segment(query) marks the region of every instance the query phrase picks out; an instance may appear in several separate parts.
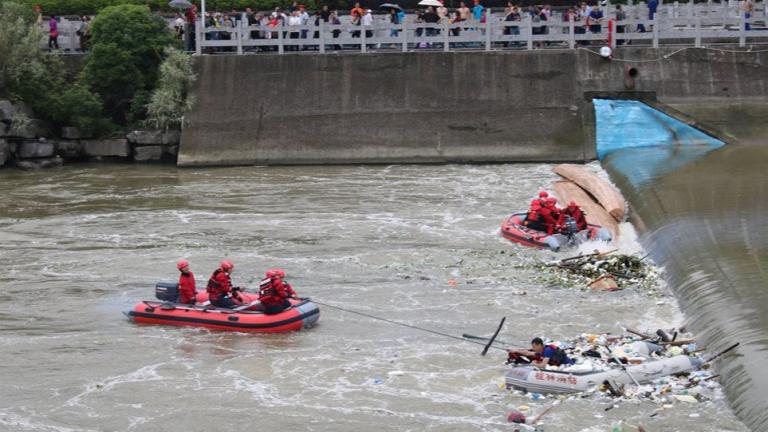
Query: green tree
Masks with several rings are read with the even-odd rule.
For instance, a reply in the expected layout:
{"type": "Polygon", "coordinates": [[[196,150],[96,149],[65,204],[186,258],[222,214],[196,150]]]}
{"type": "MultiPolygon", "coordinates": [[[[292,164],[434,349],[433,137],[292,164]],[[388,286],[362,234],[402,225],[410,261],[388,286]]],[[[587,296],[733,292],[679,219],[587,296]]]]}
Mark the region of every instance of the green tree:
{"type": "Polygon", "coordinates": [[[33,11],[15,2],[5,1],[0,3],[0,96],[21,100],[44,107],[51,88],[57,88],[61,83],[55,72],[62,70],[62,64],[58,57],[46,55],[41,49],[41,43],[43,36],[41,29],[35,25],[33,11]]]}
{"type": "Polygon", "coordinates": [[[159,63],[162,61],[164,48],[174,43],[174,39],[163,19],[150,13],[146,6],[128,5],[106,7],[93,20],[91,31],[91,44],[92,50],[85,68],[85,79],[92,90],[101,95],[106,112],[118,124],[125,125],[138,119],[143,113],[147,97],[157,80],[159,63]]]}
{"type": "Polygon", "coordinates": [[[148,115],[148,124],[159,129],[166,129],[180,127],[184,113],[190,109],[194,101],[188,96],[189,87],[197,79],[193,69],[192,57],[175,48],[166,48],[166,57],[160,67],[160,77],[156,88],[147,107],[148,115]]]}

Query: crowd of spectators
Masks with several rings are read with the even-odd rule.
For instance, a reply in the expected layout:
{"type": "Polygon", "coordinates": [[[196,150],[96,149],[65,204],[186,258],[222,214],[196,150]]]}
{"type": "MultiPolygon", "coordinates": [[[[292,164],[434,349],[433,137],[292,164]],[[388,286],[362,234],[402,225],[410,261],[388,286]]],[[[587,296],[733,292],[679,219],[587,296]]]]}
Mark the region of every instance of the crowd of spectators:
{"type": "MultiPolygon", "coordinates": [[[[242,21],[247,21],[247,26],[259,26],[259,30],[251,29],[248,35],[249,39],[278,39],[280,31],[284,39],[298,39],[317,38],[319,31],[300,28],[291,31],[291,27],[312,26],[319,27],[321,22],[331,26],[338,26],[344,21],[354,27],[348,30],[352,38],[360,38],[364,31],[366,38],[373,37],[374,12],[370,9],[363,9],[358,2],[346,13],[332,12],[326,4],[311,14],[304,5],[294,2],[286,8],[277,7],[270,12],[254,11],[247,7],[245,11],[215,12],[206,12],[205,21],[206,31],[205,38],[209,40],[230,40],[234,34],[233,28],[241,26],[242,21]],[[263,30],[264,26],[275,30],[263,30]],[[354,26],[362,27],[359,31],[354,26]]],[[[533,23],[532,34],[547,34],[549,30],[547,23],[557,19],[567,22],[573,21],[576,34],[601,33],[608,18],[599,4],[590,5],[584,2],[554,14],[551,5],[529,6],[524,8],[509,1],[500,19],[507,23],[502,32],[506,35],[520,35],[520,27],[511,23],[523,21],[527,15],[533,23]]],[[[434,25],[413,29],[416,36],[437,36],[441,31],[436,25],[445,24],[467,23],[460,26],[451,26],[451,35],[458,36],[464,31],[481,29],[492,10],[483,6],[480,0],[472,0],[472,8],[463,0],[456,9],[451,11],[440,1],[440,6],[429,6],[415,12],[412,21],[418,24],[422,23],[434,25]]],[[[179,38],[186,33],[192,36],[197,16],[197,9],[188,9],[184,21],[179,15],[176,27],[179,38]]],[[[375,16],[396,26],[406,21],[406,13],[402,9],[392,7],[375,16]]],[[[617,21],[627,19],[621,5],[615,5],[613,18],[617,21]]],[[[659,0],[650,0],[648,4],[649,18],[653,18],[659,0]]],[[[339,37],[343,30],[331,27],[328,31],[334,39],[339,37]]],[[[389,31],[389,37],[398,37],[400,30],[392,27],[389,31]]],[[[297,44],[286,44],[286,50],[300,50],[297,44]]],[[[188,49],[194,49],[194,37],[188,37],[188,49]]],[[[616,31],[620,33],[625,30],[623,26],[617,26],[616,31]]],[[[638,26],[638,31],[647,31],[642,26],[638,26]]],[[[342,49],[337,43],[334,49],[342,49]]],[[[277,49],[272,47],[259,49],[277,49]]]]}

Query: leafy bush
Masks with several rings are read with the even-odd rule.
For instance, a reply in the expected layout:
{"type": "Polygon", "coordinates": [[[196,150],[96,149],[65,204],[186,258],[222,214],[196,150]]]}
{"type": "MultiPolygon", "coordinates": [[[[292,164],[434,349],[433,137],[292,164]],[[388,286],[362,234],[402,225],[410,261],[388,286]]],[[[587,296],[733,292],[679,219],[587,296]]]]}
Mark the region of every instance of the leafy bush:
{"type": "Polygon", "coordinates": [[[184,113],[192,108],[193,100],[187,96],[189,88],[196,78],[193,68],[192,58],[178,49],[168,48],[166,52],[166,58],[160,66],[160,79],[147,108],[148,114],[147,123],[156,128],[165,130],[172,128],[180,127],[184,113]]]}
{"type": "Polygon", "coordinates": [[[107,133],[114,128],[109,120],[103,117],[103,105],[100,97],[92,92],[83,83],[78,83],[73,86],[66,89],[63,93],[55,102],[53,106],[52,119],[58,124],[64,126],[73,126],[78,127],[81,131],[98,136],[107,133]]]}
{"type": "Polygon", "coordinates": [[[54,56],[48,56],[40,48],[40,43],[43,38],[42,30],[34,24],[34,17],[31,11],[17,3],[6,1],[0,3],[0,96],[26,101],[31,104],[36,103],[44,107],[51,87],[55,87],[60,83],[54,73],[56,69],[62,70],[61,60],[54,56]]]}
{"type": "Polygon", "coordinates": [[[163,19],[150,13],[146,7],[133,5],[122,5],[105,8],[93,21],[91,31],[91,43],[92,51],[86,64],[84,77],[91,89],[101,95],[107,112],[116,123],[124,125],[134,120],[143,111],[147,101],[145,96],[149,94],[157,81],[157,72],[165,48],[175,42],[163,19]]]}

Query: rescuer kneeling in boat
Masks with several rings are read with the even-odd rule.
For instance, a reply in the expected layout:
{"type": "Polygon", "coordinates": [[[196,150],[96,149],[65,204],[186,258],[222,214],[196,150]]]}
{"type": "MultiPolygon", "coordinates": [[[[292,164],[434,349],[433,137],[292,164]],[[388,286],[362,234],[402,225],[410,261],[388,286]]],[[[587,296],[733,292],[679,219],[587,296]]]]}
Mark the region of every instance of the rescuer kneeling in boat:
{"type": "Polygon", "coordinates": [[[546,230],[546,226],[543,220],[543,218],[540,212],[541,208],[540,199],[533,199],[531,203],[530,207],[523,225],[533,230],[542,231],[546,230]]]}
{"type": "Polygon", "coordinates": [[[292,303],[287,299],[297,297],[296,293],[288,283],[283,280],[287,274],[281,269],[268,269],[265,274],[266,277],[260,282],[259,295],[259,299],[264,308],[265,314],[276,314],[281,312],[290,307],[292,303]]]}
{"type": "Polygon", "coordinates": [[[544,223],[546,227],[547,234],[551,235],[555,233],[558,222],[558,219],[560,215],[560,209],[556,207],[557,199],[553,197],[549,197],[545,199],[545,203],[539,211],[542,217],[544,223]]]}
{"type": "Polygon", "coordinates": [[[208,281],[207,290],[211,304],[217,307],[226,308],[233,308],[243,303],[242,299],[237,292],[237,288],[232,287],[230,275],[234,268],[234,264],[228,260],[222,260],[219,268],[215,270],[208,281]]]}
{"type": "Polygon", "coordinates": [[[182,259],[177,262],[177,268],[180,272],[179,285],[179,303],[184,304],[194,305],[196,301],[196,296],[197,294],[194,275],[189,268],[189,261],[182,259]]]}
{"type": "Polygon", "coordinates": [[[587,229],[588,225],[586,218],[586,214],[578,205],[575,201],[571,201],[566,208],[561,211],[558,220],[558,227],[562,232],[567,230],[566,224],[568,217],[572,218],[575,223],[577,232],[587,229]]]}
{"type": "Polygon", "coordinates": [[[542,368],[548,365],[553,366],[567,365],[574,364],[574,360],[569,358],[562,349],[553,344],[545,345],[543,341],[540,337],[536,337],[531,342],[531,350],[509,350],[509,356],[508,363],[530,363],[537,367],[542,368]]]}

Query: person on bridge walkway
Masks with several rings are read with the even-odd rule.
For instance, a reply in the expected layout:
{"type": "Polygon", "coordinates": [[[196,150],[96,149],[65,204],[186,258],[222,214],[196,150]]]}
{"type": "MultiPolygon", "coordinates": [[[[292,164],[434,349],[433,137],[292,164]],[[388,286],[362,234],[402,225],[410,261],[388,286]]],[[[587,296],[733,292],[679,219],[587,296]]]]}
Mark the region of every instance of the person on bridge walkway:
{"type": "Polygon", "coordinates": [[[508,363],[530,363],[539,368],[543,368],[547,366],[553,366],[570,365],[575,363],[574,359],[569,358],[564,351],[554,344],[545,345],[541,337],[536,337],[531,342],[531,349],[527,350],[523,349],[509,350],[509,356],[508,363]]]}
{"type": "Polygon", "coordinates": [[[259,292],[259,299],[264,308],[265,314],[277,314],[292,306],[288,298],[296,298],[297,294],[288,283],[283,280],[286,275],[282,269],[277,268],[266,270],[265,277],[260,283],[259,292]]]}
{"type": "Polygon", "coordinates": [[[206,290],[209,296],[209,301],[215,306],[225,308],[234,308],[242,303],[242,299],[237,292],[239,288],[232,286],[230,275],[234,268],[234,264],[228,260],[224,260],[220,262],[220,267],[213,272],[208,282],[206,290]]]}
{"type": "Polygon", "coordinates": [[[177,262],[177,268],[180,272],[179,285],[179,303],[185,304],[194,305],[196,301],[197,290],[196,290],[194,274],[189,270],[189,261],[182,259],[177,262]]]}

